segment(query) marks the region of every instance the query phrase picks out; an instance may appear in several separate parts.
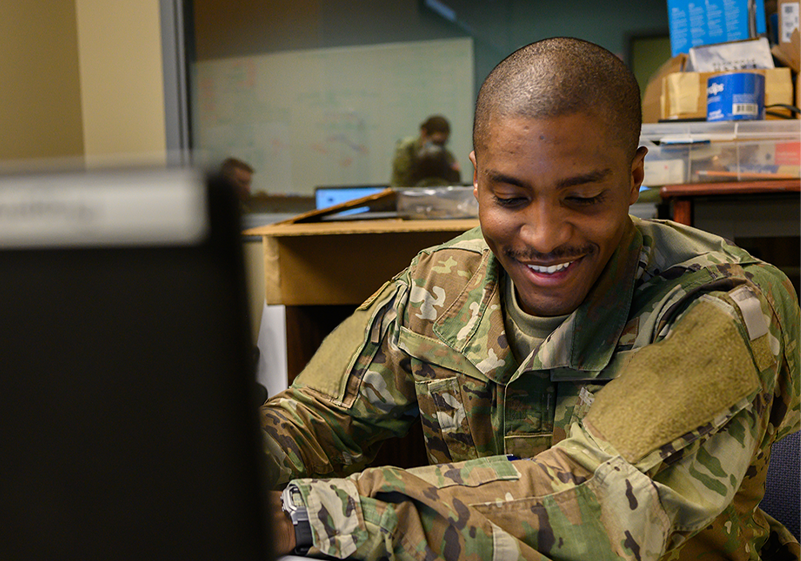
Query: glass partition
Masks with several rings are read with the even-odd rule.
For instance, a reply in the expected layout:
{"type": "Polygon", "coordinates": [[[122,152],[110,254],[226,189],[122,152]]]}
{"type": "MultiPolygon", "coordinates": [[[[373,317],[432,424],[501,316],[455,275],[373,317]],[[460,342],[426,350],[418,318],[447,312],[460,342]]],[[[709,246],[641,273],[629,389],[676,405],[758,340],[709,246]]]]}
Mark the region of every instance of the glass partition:
{"type": "Polygon", "coordinates": [[[632,38],[667,33],[667,0],[645,0],[636,3],[584,0],[562,3],[521,0],[298,0],[294,2],[192,0],[187,25],[189,39],[190,141],[194,159],[212,168],[231,156],[246,163],[253,169],[249,210],[287,213],[312,206],[315,188],[323,186],[380,186],[389,184],[394,150],[399,140],[419,135],[420,124],[430,115],[441,114],[451,122],[449,148],[460,165],[462,182],[471,182],[472,168],[469,162],[473,106],[478,87],[496,63],[522,45],[551,36],[570,35],[596,42],[630,62],[632,38]]]}

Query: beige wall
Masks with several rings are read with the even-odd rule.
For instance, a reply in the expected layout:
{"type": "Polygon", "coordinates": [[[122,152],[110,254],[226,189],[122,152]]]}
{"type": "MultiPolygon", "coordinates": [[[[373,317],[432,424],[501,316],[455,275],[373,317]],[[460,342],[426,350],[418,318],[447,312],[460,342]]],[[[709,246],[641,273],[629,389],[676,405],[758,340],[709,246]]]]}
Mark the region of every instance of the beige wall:
{"type": "Polygon", "coordinates": [[[159,0],[27,0],[23,2],[0,2],[0,114],[0,161],[83,156],[90,165],[109,160],[163,163],[166,159],[159,0]]]}
{"type": "Polygon", "coordinates": [[[23,2],[5,1],[0,3],[0,122],[0,160],[81,156],[84,152],[78,61],[77,33],[74,0],[27,0],[23,2]]]}
{"type": "Polygon", "coordinates": [[[84,148],[87,162],[90,166],[99,163],[129,160],[162,163],[166,162],[166,152],[163,81],[159,7],[159,0],[75,0],[78,36],[84,148]]]}
{"type": "MultiPolygon", "coordinates": [[[[89,166],[138,163],[164,164],[166,160],[165,124],[159,0],[27,0],[23,2],[0,1],[0,161],[82,157],[89,166]]],[[[254,337],[258,332],[264,298],[263,263],[260,243],[246,243],[245,248],[254,337]]]]}

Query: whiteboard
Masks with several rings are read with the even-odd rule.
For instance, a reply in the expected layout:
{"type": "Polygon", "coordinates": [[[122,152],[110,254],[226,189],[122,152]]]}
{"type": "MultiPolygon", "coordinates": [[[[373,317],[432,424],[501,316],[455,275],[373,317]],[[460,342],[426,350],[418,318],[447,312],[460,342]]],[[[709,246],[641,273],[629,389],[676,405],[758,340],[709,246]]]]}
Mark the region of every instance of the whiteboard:
{"type": "Polygon", "coordinates": [[[196,159],[212,166],[229,156],[240,158],[254,167],[253,192],[312,194],[316,185],[340,185],[388,184],[391,173],[391,162],[397,140],[418,134],[420,125],[430,114],[442,114],[450,120],[452,132],[449,146],[462,168],[462,181],[470,181],[473,173],[467,156],[472,148],[473,84],[473,46],[471,38],[271,53],[198,62],[194,68],[193,131],[196,159]]]}

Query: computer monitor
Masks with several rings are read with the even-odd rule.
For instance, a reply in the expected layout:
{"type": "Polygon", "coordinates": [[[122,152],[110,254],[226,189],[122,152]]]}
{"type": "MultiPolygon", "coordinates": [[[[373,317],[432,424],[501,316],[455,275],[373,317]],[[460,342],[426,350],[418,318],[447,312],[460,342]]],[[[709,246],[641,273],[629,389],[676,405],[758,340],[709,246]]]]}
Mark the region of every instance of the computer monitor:
{"type": "Polygon", "coordinates": [[[187,169],[22,174],[0,177],[0,358],[3,386],[0,392],[0,513],[0,560],[99,559],[203,559],[252,560],[270,557],[260,479],[256,392],[240,236],[237,201],[227,185],[187,169]]]}
{"type": "MultiPolygon", "coordinates": [[[[380,192],[387,188],[386,186],[370,185],[349,185],[347,186],[319,186],[315,188],[315,209],[322,209],[380,192]]],[[[338,214],[338,216],[344,216],[368,212],[367,207],[344,211],[338,214]]]]}

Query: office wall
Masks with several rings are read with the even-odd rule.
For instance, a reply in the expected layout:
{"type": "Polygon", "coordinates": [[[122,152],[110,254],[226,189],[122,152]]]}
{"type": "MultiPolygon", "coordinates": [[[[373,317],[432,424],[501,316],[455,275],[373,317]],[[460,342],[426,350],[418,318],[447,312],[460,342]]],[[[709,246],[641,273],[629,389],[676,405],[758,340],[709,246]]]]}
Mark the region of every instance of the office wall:
{"type": "MultiPolygon", "coordinates": [[[[193,132],[201,151],[195,154],[214,164],[229,156],[240,158],[255,168],[252,187],[253,193],[280,193],[313,194],[315,187],[339,185],[386,185],[389,179],[397,139],[417,133],[418,124],[429,114],[442,113],[450,119],[452,134],[449,146],[462,166],[468,169],[473,108],[472,73],[472,39],[450,39],[271,53],[198,62],[196,66],[197,100],[193,132]]],[[[466,171],[461,181],[471,179],[466,171]]]]}
{"type": "Polygon", "coordinates": [[[75,0],[78,35],[82,113],[85,155],[88,166],[119,162],[127,162],[163,164],[166,160],[164,100],[159,0],[75,0]]]}
{"type": "Polygon", "coordinates": [[[164,106],[159,13],[159,0],[28,0],[24,2],[0,2],[0,75],[3,83],[0,92],[0,161],[69,157],[85,157],[90,164],[125,154],[128,161],[164,162],[165,156],[164,106]]]}
{"type": "Polygon", "coordinates": [[[613,0],[572,0],[568,3],[537,0],[438,0],[452,11],[452,21],[425,7],[425,0],[372,0],[368,2],[354,2],[350,0],[298,0],[294,2],[274,2],[267,0],[239,0],[234,3],[217,0],[192,0],[197,60],[233,57],[259,53],[467,37],[473,39],[475,62],[475,91],[495,64],[515,49],[530,42],[552,36],[569,35],[595,42],[622,56],[627,54],[630,37],[668,32],[667,0],[640,0],[636,2],[621,2],[613,0]]]}
{"type": "Polygon", "coordinates": [[[193,146],[212,165],[230,154],[256,166],[253,187],[254,192],[307,194],[320,185],[387,183],[394,145],[398,138],[417,134],[419,124],[429,113],[442,113],[452,119],[451,146],[464,171],[462,179],[469,180],[472,170],[467,158],[471,146],[472,108],[475,94],[492,67],[518,47],[549,36],[570,35],[593,41],[626,58],[631,38],[667,31],[667,0],[642,0],[636,3],[589,0],[574,0],[568,4],[530,0],[438,0],[450,13],[433,11],[424,0],[374,0],[365,3],[342,0],[299,0],[293,4],[256,0],[240,0],[234,4],[215,0],[192,0],[195,64],[191,74],[193,146]],[[471,46],[471,58],[443,62],[436,46],[467,41],[471,46]],[[404,54],[405,62],[388,55],[381,61],[382,49],[391,47],[404,54]],[[454,97],[441,94],[446,86],[459,91],[458,108],[448,102],[454,97]],[[372,52],[374,64],[364,64],[359,57],[372,52]],[[454,79],[454,65],[459,65],[458,79],[454,79]],[[413,48],[418,45],[430,45],[430,50],[413,48]],[[268,62],[285,60],[283,67],[268,62]],[[356,81],[350,68],[360,73],[356,81]]]}
{"type": "Polygon", "coordinates": [[[74,0],[28,0],[24,2],[0,1],[0,75],[2,82],[0,95],[0,160],[24,160],[33,158],[71,157],[80,156],[84,151],[78,63],[78,50],[74,0]]]}

